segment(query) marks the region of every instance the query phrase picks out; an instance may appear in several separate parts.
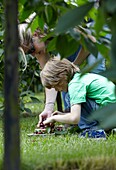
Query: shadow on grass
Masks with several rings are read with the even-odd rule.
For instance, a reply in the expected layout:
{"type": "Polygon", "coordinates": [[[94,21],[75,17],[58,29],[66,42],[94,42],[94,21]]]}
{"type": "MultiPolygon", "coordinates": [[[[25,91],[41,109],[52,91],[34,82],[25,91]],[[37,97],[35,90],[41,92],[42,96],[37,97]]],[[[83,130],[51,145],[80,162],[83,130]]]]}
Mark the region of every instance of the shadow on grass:
{"type": "Polygon", "coordinates": [[[77,160],[65,161],[67,162],[63,161],[60,161],[52,163],[48,163],[45,165],[37,165],[33,166],[32,164],[32,166],[24,164],[22,164],[21,169],[22,170],[116,170],[116,163],[115,158],[109,159],[111,158],[86,158],[88,159],[81,160],[77,160]]]}

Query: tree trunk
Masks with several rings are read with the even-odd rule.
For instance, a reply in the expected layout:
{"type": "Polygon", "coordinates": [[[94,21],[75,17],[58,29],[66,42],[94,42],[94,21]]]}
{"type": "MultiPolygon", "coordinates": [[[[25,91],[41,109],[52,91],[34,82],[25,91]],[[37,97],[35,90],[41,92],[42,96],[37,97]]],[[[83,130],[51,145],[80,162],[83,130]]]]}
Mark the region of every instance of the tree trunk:
{"type": "Polygon", "coordinates": [[[5,103],[4,118],[4,160],[3,169],[6,170],[19,170],[20,168],[20,148],[19,129],[19,110],[18,91],[18,47],[19,43],[18,36],[18,21],[17,17],[18,11],[18,1],[14,0],[5,0],[5,23],[6,21],[5,30],[5,71],[4,90],[5,103]]]}

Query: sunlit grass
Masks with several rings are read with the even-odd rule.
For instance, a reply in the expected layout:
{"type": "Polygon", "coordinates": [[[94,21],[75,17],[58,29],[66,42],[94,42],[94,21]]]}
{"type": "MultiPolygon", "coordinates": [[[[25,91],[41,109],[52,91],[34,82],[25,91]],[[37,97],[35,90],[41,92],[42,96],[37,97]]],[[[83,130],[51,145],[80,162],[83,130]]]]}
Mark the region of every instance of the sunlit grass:
{"type": "MultiPolygon", "coordinates": [[[[38,120],[38,119],[39,118],[36,117],[22,118],[20,120],[20,127],[21,127],[20,131],[21,135],[20,139],[21,143],[21,170],[37,170],[42,169],[40,170],[49,169],[60,169],[64,170],[64,169],[68,170],[68,168],[72,170],[77,168],[80,167],[80,169],[84,170],[115,170],[116,166],[115,162],[116,156],[116,136],[110,136],[107,140],[95,141],[97,140],[80,139],[78,138],[78,134],[72,135],[71,134],[65,135],[55,136],[37,137],[39,136],[33,137],[28,137],[27,134],[33,132],[35,127],[38,120]]],[[[3,148],[3,138],[2,121],[0,121],[0,162],[2,162],[3,148]]]]}
{"type": "MultiPolygon", "coordinates": [[[[34,113],[41,113],[41,112],[44,107],[43,102],[44,104],[44,98],[43,94],[42,94],[38,96],[39,100],[41,100],[41,104],[37,103],[36,102],[34,106],[33,103],[28,103],[28,106],[30,106],[30,108],[34,107],[33,110],[34,117],[25,117],[27,118],[21,117],[20,120],[20,135],[21,157],[21,170],[76,170],[115,170],[116,168],[116,136],[114,136],[110,135],[107,140],[103,140],[99,141],[95,140],[82,139],[78,138],[78,134],[71,134],[55,136],[48,136],[42,137],[38,136],[34,137],[30,137],[26,134],[32,133],[36,127],[36,126],[38,122],[38,115],[34,113]]],[[[3,129],[2,118],[0,121],[0,168],[3,160],[4,145],[3,144],[3,129]]]]}
{"type": "Polygon", "coordinates": [[[110,136],[106,141],[102,140],[100,141],[84,139],[80,139],[78,138],[78,134],[72,135],[71,134],[58,136],[35,137],[27,137],[27,133],[31,133],[33,131],[34,125],[37,121],[33,118],[34,119],[28,119],[25,123],[23,119],[22,125],[23,123],[23,126],[21,136],[21,140],[22,164],[26,164],[34,169],[38,169],[42,167],[52,167],[62,169],[68,169],[69,164],[73,165],[71,166],[73,167],[69,169],[78,168],[75,166],[80,166],[80,168],[85,169],[89,166],[90,170],[92,170],[92,166],[95,169],[106,166],[110,168],[109,170],[115,168],[116,168],[115,162],[116,154],[116,149],[115,145],[116,137],[110,136]],[[30,123],[30,127],[32,125],[33,128],[24,126],[26,122],[30,123]]]}

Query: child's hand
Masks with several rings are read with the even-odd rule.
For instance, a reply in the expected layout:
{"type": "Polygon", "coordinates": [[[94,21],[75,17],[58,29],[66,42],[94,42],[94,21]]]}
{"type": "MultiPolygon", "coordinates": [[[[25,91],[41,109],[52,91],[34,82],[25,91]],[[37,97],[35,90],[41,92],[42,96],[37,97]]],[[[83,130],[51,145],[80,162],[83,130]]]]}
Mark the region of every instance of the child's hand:
{"type": "Polygon", "coordinates": [[[47,118],[51,116],[52,112],[53,111],[48,111],[44,110],[39,116],[39,121],[37,125],[38,129],[41,125],[42,122],[43,124],[43,121],[47,119],[47,118]]]}
{"type": "Polygon", "coordinates": [[[51,123],[54,123],[55,122],[53,118],[55,116],[52,116],[48,118],[44,121],[43,122],[44,125],[51,123]]]}

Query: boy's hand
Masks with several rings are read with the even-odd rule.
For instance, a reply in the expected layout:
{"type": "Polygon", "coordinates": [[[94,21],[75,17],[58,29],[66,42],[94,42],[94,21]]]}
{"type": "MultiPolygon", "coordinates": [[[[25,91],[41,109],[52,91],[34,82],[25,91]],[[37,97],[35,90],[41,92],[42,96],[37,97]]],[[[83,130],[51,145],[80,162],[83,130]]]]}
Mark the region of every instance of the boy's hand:
{"type": "Polygon", "coordinates": [[[45,105],[45,109],[44,110],[39,116],[39,121],[37,125],[37,127],[41,127],[40,126],[41,123],[52,115],[54,107],[54,104],[52,103],[45,105]]]}
{"type": "Polygon", "coordinates": [[[55,116],[52,116],[48,118],[44,121],[43,122],[44,125],[51,123],[54,123],[55,122],[53,118],[55,116]]]}
{"type": "Polygon", "coordinates": [[[50,117],[43,121],[44,126],[45,125],[50,123],[54,123],[55,121],[56,116],[54,115],[64,115],[64,113],[57,111],[56,111],[52,113],[51,117],[50,117]]]}
{"type": "Polygon", "coordinates": [[[37,125],[37,127],[40,127],[40,124],[49,117],[51,116],[52,112],[53,111],[43,111],[39,116],[39,121],[37,125]]]}

